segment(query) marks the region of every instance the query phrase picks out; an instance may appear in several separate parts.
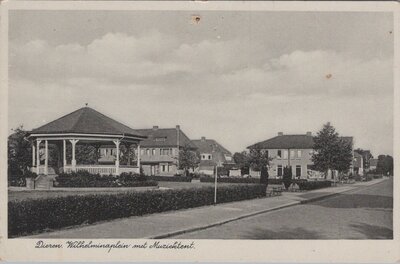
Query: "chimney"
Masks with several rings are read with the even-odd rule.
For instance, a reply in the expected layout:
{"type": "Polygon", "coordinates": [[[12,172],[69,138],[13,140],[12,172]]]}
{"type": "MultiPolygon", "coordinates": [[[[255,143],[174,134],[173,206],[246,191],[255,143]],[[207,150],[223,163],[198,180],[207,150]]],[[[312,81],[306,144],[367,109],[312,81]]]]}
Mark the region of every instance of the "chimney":
{"type": "Polygon", "coordinates": [[[153,130],[156,130],[160,127],[157,126],[153,126],[153,130]]]}
{"type": "Polygon", "coordinates": [[[312,132],[308,132],[310,131],[306,132],[307,137],[308,136],[312,136],[312,132]]]}
{"type": "Polygon", "coordinates": [[[201,141],[205,141],[207,139],[204,137],[205,136],[201,137],[201,141]]]}
{"type": "Polygon", "coordinates": [[[180,125],[176,125],[176,129],[179,130],[180,130],[180,125]]]}
{"type": "Polygon", "coordinates": [[[278,132],[278,136],[283,136],[283,132],[278,132]]]}

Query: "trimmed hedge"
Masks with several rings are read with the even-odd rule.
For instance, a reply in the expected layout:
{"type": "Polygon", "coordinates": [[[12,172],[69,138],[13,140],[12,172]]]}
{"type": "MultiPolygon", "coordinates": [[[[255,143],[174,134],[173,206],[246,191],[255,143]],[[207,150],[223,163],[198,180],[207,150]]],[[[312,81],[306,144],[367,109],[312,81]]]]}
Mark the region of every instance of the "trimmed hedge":
{"type": "MultiPolygon", "coordinates": [[[[8,204],[8,236],[12,237],[30,234],[34,232],[38,232],[48,229],[56,229],[69,226],[78,225],[86,223],[90,224],[94,222],[161,212],[214,204],[214,187],[209,186],[207,187],[158,191],[129,192],[114,194],[103,194],[81,195],[29,200],[11,201],[8,204]]],[[[266,189],[264,185],[254,184],[250,185],[238,185],[220,186],[217,190],[217,202],[222,203],[257,198],[266,196],[266,189]]]]}
{"type": "Polygon", "coordinates": [[[305,181],[299,180],[295,181],[295,182],[299,187],[300,190],[313,190],[323,188],[331,187],[331,181],[311,181],[303,180],[305,181]]]}
{"type": "Polygon", "coordinates": [[[162,181],[179,182],[191,182],[192,178],[193,177],[179,176],[147,176],[147,178],[156,181],[162,181]]]}
{"type": "MultiPolygon", "coordinates": [[[[220,183],[241,183],[252,184],[256,184],[260,183],[260,179],[258,178],[252,178],[226,177],[222,177],[224,178],[219,178],[216,180],[220,183]]],[[[200,180],[200,182],[215,182],[215,177],[201,177],[200,180]]]]}
{"type": "Polygon", "coordinates": [[[76,188],[99,187],[136,187],[155,186],[159,185],[154,181],[148,180],[147,177],[142,174],[126,173],[122,173],[119,175],[108,175],[92,174],[83,170],[82,172],[75,172],[70,174],[66,174],[62,173],[56,177],[56,182],[55,187],[72,187],[76,188]]]}
{"type": "MultiPolygon", "coordinates": [[[[249,178],[231,177],[225,178],[227,177],[223,178],[218,178],[218,182],[223,183],[245,183],[252,184],[252,183],[256,184],[260,183],[260,178],[249,178]]],[[[282,184],[282,179],[280,179],[268,178],[268,184],[273,184],[275,185],[282,184]]],[[[200,182],[214,182],[216,178],[212,177],[201,177],[200,180],[200,182]]]]}

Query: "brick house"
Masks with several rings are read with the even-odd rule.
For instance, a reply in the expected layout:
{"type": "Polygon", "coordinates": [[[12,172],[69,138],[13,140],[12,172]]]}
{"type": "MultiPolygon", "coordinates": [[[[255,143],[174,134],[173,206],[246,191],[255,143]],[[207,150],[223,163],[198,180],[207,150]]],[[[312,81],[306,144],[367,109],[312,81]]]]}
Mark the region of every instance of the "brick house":
{"type": "Polygon", "coordinates": [[[141,142],[141,161],[143,173],[146,175],[172,176],[178,173],[179,151],[186,146],[192,150],[196,150],[196,147],[181,129],[178,124],[175,128],[159,128],[157,125],[150,129],[137,129],[138,132],[148,137],[141,142]]]}
{"type": "MultiPolygon", "coordinates": [[[[271,159],[269,169],[269,178],[282,178],[283,174],[283,168],[286,166],[292,166],[292,177],[296,179],[306,179],[321,178],[325,176],[317,171],[313,170],[313,162],[310,160],[313,152],[313,145],[314,145],[312,133],[308,131],[306,134],[294,135],[285,135],[280,131],[277,136],[261,142],[252,145],[246,148],[250,149],[258,146],[267,151],[268,155],[271,159]]],[[[252,171],[249,173],[254,177],[259,177],[259,173],[252,171]]],[[[353,137],[341,137],[344,139],[351,142],[353,141],[353,137]]]]}
{"type": "Polygon", "coordinates": [[[197,140],[191,140],[197,148],[200,154],[200,162],[198,170],[199,173],[209,175],[213,175],[215,166],[224,167],[228,168],[228,169],[232,168],[235,164],[233,160],[232,153],[220,144],[214,139],[207,139],[203,137],[197,140]]]}

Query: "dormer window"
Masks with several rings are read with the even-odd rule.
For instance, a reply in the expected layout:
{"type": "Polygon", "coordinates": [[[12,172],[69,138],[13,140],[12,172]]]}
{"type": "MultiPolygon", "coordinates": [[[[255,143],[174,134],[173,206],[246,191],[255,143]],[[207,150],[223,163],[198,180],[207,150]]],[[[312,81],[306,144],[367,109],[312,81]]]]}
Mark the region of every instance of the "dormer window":
{"type": "Polygon", "coordinates": [[[155,141],[159,142],[163,142],[166,141],[166,137],[157,137],[156,136],[155,141]]]}

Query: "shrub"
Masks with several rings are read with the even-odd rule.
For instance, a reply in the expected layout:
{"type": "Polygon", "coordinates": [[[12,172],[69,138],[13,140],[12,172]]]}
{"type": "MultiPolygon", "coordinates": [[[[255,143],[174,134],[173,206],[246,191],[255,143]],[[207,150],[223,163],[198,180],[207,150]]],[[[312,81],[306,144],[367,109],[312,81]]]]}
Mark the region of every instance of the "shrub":
{"type": "Polygon", "coordinates": [[[285,168],[284,166],[283,173],[283,177],[282,181],[286,189],[288,189],[290,186],[292,182],[292,168],[288,166],[286,166],[285,168]]]}
{"type": "Polygon", "coordinates": [[[313,181],[301,180],[297,180],[296,183],[299,187],[300,190],[311,190],[318,189],[322,188],[331,187],[331,181],[313,181]]]}
{"type": "Polygon", "coordinates": [[[282,184],[282,179],[273,179],[269,178],[268,180],[268,184],[274,184],[275,185],[282,184]]]}
{"type": "Polygon", "coordinates": [[[55,187],[73,187],[77,188],[82,187],[135,187],[154,186],[158,186],[157,182],[149,180],[143,174],[127,173],[122,173],[119,175],[106,175],[102,176],[99,174],[92,174],[86,171],[76,172],[69,174],[62,173],[56,177],[56,182],[55,187]]]}
{"type": "MultiPolygon", "coordinates": [[[[102,194],[80,195],[50,198],[28,200],[10,201],[8,204],[8,233],[9,237],[24,235],[48,229],[54,229],[86,223],[90,224],[95,222],[132,216],[136,216],[173,210],[196,207],[213,204],[214,200],[214,187],[210,186],[200,188],[178,189],[159,191],[129,192],[113,194],[102,194]]],[[[238,185],[220,186],[217,190],[217,202],[222,203],[262,197],[266,196],[266,189],[264,185],[254,184],[250,185],[238,185]]]]}
{"type": "Polygon", "coordinates": [[[193,177],[179,176],[147,176],[147,178],[156,181],[162,181],[179,182],[191,182],[192,178],[193,177]]]}

